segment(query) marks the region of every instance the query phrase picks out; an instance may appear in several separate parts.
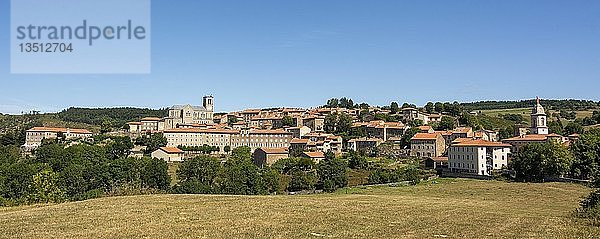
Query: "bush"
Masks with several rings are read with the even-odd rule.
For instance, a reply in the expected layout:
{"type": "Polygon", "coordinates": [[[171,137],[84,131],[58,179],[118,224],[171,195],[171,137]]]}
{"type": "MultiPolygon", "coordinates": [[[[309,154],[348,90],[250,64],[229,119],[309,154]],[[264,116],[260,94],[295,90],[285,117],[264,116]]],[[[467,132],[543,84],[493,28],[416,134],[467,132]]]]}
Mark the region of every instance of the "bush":
{"type": "Polygon", "coordinates": [[[580,202],[580,207],[576,213],[579,217],[589,220],[592,224],[596,226],[600,226],[600,190],[596,190],[589,195],[580,202]]]}

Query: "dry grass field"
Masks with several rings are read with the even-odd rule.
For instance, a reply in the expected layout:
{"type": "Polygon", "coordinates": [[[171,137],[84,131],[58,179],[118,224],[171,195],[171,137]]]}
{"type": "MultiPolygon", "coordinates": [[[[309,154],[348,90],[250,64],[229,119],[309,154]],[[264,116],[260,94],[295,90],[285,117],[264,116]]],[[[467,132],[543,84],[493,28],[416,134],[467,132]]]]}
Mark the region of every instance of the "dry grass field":
{"type": "Polygon", "coordinates": [[[570,213],[575,209],[580,198],[588,193],[589,189],[579,185],[559,183],[531,184],[468,180],[439,180],[438,183],[424,183],[418,186],[406,187],[379,187],[344,189],[332,194],[292,196],[227,196],[205,195],[154,195],[106,198],[61,204],[0,208],[0,237],[5,238],[599,238],[600,229],[572,219],[570,213]]]}

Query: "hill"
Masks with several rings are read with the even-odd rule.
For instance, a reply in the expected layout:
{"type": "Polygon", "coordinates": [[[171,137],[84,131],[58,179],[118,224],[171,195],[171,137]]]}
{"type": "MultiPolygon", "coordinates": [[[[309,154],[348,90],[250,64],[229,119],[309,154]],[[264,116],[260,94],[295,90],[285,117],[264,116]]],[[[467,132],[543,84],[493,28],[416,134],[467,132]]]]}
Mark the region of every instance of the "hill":
{"type": "Polygon", "coordinates": [[[262,238],[373,238],[484,238],[590,238],[600,235],[600,229],[572,219],[570,214],[577,206],[580,197],[589,193],[589,189],[579,185],[560,183],[531,184],[488,181],[442,179],[435,183],[426,183],[412,187],[374,187],[358,189],[341,190],[334,194],[291,196],[235,196],[213,195],[155,195],[101,198],[92,200],[54,205],[43,205],[8,208],[0,208],[0,237],[51,238],[262,238]]]}

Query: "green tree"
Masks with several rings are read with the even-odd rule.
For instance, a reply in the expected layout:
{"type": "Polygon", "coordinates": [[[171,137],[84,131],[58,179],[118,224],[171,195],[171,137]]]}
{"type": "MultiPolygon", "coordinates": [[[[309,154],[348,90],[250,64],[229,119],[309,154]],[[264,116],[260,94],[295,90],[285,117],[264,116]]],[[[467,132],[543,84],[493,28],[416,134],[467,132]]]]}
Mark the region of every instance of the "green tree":
{"type": "Polygon", "coordinates": [[[167,162],[156,158],[144,157],[142,161],[143,163],[140,178],[141,176],[141,182],[143,187],[152,188],[163,190],[167,190],[170,185],[171,179],[168,173],[168,167],[167,162]]]}
{"type": "Polygon", "coordinates": [[[282,177],[281,173],[277,170],[273,168],[269,167],[265,167],[261,169],[261,175],[263,179],[266,191],[269,193],[283,193],[285,190],[285,188],[282,188],[281,180],[282,182],[282,177]]]}
{"type": "Polygon", "coordinates": [[[315,164],[312,159],[306,158],[288,158],[277,161],[272,167],[272,168],[277,170],[281,173],[286,175],[290,177],[291,179],[287,189],[289,191],[313,190],[318,180],[315,169],[315,164]]]}
{"type": "Polygon", "coordinates": [[[435,111],[435,107],[433,103],[432,102],[428,102],[425,106],[426,107],[424,107],[427,113],[433,113],[435,111]]]}
{"type": "Polygon", "coordinates": [[[340,113],[337,120],[336,129],[335,133],[338,135],[349,135],[350,132],[352,127],[352,117],[349,115],[345,113],[340,113]]]}
{"type": "Polygon", "coordinates": [[[399,106],[397,102],[391,102],[390,107],[390,112],[391,114],[395,114],[399,112],[399,106]]]}
{"type": "Polygon", "coordinates": [[[224,164],[219,183],[220,187],[220,192],[225,194],[248,195],[264,194],[268,193],[267,188],[259,172],[259,168],[248,158],[244,159],[235,159],[229,160],[224,164]]]}
{"type": "Polygon", "coordinates": [[[231,154],[230,158],[236,160],[250,160],[252,159],[251,148],[247,146],[242,146],[234,149],[233,150],[231,154]]]}
{"type": "Polygon", "coordinates": [[[324,191],[332,192],[339,188],[347,186],[348,179],[347,168],[346,162],[339,158],[337,158],[331,153],[327,153],[331,155],[329,155],[317,165],[317,173],[320,181],[319,185],[320,184],[324,191]]]}
{"type": "Polygon", "coordinates": [[[516,173],[516,177],[525,181],[539,182],[543,181],[545,177],[557,177],[562,176],[569,171],[574,158],[567,148],[561,145],[553,143],[533,143],[523,145],[513,160],[512,165],[516,173]]]}
{"type": "Polygon", "coordinates": [[[350,151],[347,155],[348,160],[348,164],[349,168],[354,169],[367,169],[368,167],[368,163],[367,158],[354,151],[350,151]]]}
{"type": "Polygon", "coordinates": [[[600,129],[595,129],[580,135],[579,139],[571,144],[571,150],[574,155],[574,161],[572,165],[571,172],[573,176],[582,179],[599,180],[598,176],[600,176],[600,129]]]}
{"type": "Polygon", "coordinates": [[[101,124],[101,133],[107,133],[112,131],[112,122],[108,119],[104,119],[101,124]]]}
{"type": "Polygon", "coordinates": [[[236,123],[238,122],[238,120],[237,116],[231,115],[227,115],[227,123],[230,127],[231,126],[236,123]]]}
{"type": "Polygon", "coordinates": [[[569,122],[565,127],[564,131],[566,135],[575,134],[575,133],[579,134],[583,133],[584,130],[582,125],[578,123],[574,122],[569,122]]]}
{"type": "Polygon", "coordinates": [[[442,116],[441,120],[438,126],[437,130],[451,130],[455,128],[456,126],[455,120],[453,117],[447,116],[442,116]]]}
{"type": "Polygon", "coordinates": [[[167,140],[164,136],[163,133],[154,133],[156,134],[146,135],[137,139],[136,144],[146,146],[145,154],[149,154],[161,147],[163,147],[167,145],[167,140]]]}
{"type": "Polygon", "coordinates": [[[442,103],[440,102],[436,102],[434,105],[434,110],[439,113],[440,113],[444,112],[444,107],[442,103]]]}
{"type": "Polygon", "coordinates": [[[548,124],[549,132],[561,135],[563,134],[563,128],[560,122],[558,121],[549,121],[548,124]]]}
{"type": "Polygon", "coordinates": [[[419,129],[415,127],[412,127],[405,131],[401,138],[401,142],[400,144],[402,148],[410,148],[410,141],[412,137],[420,131],[419,129]]]}
{"type": "Polygon", "coordinates": [[[283,126],[287,126],[291,127],[295,126],[294,121],[294,120],[291,116],[287,115],[282,118],[282,124],[283,126]]]}
{"type": "Polygon", "coordinates": [[[338,117],[337,113],[327,114],[324,120],[324,131],[328,133],[335,133],[337,124],[338,124],[338,117]]]}
{"type": "Polygon", "coordinates": [[[51,169],[45,169],[40,172],[34,175],[28,187],[30,192],[27,196],[29,203],[57,203],[65,201],[65,194],[63,190],[59,187],[58,180],[58,174],[54,173],[51,169]]]}
{"type": "Polygon", "coordinates": [[[508,126],[504,128],[502,128],[499,132],[499,138],[501,139],[505,139],[513,137],[514,133],[514,127],[512,126],[508,126]]]}
{"type": "Polygon", "coordinates": [[[180,181],[177,192],[184,193],[212,193],[216,192],[215,187],[215,181],[222,168],[221,163],[215,158],[207,156],[199,156],[188,160],[187,160],[182,163],[177,171],[178,178],[180,181]]]}
{"type": "Polygon", "coordinates": [[[111,141],[106,145],[106,150],[108,154],[108,157],[114,159],[122,157],[127,157],[130,151],[133,147],[134,146],[129,136],[114,136],[116,137],[111,137],[111,141]]]}

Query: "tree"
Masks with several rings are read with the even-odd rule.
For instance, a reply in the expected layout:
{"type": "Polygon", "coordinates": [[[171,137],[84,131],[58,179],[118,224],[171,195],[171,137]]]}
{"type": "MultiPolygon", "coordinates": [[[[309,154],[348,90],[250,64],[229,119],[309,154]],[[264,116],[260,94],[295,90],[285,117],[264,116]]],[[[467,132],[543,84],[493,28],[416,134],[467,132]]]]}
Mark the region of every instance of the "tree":
{"type": "Polygon", "coordinates": [[[264,182],[265,188],[268,193],[280,193],[284,192],[285,188],[284,186],[282,189],[282,177],[281,173],[277,170],[270,167],[264,167],[260,172],[264,182]]]}
{"type": "Polygon", "coordinates": [[[141,183],[143,187],[160,189],[161,190],[166,190],[169,188],[171,179],[168,173],[168,167],[167,162],[156,158],[144,157],[142,160],[143,163],[140,177],[141,179],[141,183]]]}
{"type": "Polygon", "coordinates": [[[432,102],[428,102],[425,106],[426,107],[424,107],[427,113],[433,113],[435,109],[435,107],[433,103],[432,102]]]}
{"type": "Polygon", "coordinates": [[[58,181],[58,174],[54,173],[51,169],[45,169],[33,176],[33,178],[28,187],[30,192],[32,192],[27,195],[29,203],[57,203],[65,201],[65,194],[59,186],[58,181]]]}
{"type": "Polygon", "coordinates": [[[505,139],[513,137],[514,133],[514,127],[512,126],[508,126],[504,128],[502,128],[499,132],[499,138],[501,139],[505,139]]]}
{"type": "Polygon", "coordinates": [[[291,127],[295,126],[294,121],[294,120],[291,116],[287,115],[282,118],[282,124],[283,126],[287,126],[291,127]]]}
{"type": "Polygon", "coordinates": [[[366,158],[366,157],[360,155],[358,152],[354,151],[350,151],[347,156],[348,160],[348,164],[349,168],[354,169],[367,169],[368,167],[368,162],[366,158]]]}
{"type": "Polygon", "coordinates": [[[112,122],[108,119],[104,119],[101,124],[101,133],[107,133],[111,131],[112,129],[112,122]]]}
{"type": "Polygon", "coordinates": [[[412,137],[420,131],[419,129],[415,127],[412,127],[405,131],[401,138],[401,142],[400,144],[402,148],[409,148],[410,146],[410,141],[412,137]]]}
{"type": "Polygon", "coordinates": [[[352,127],[352,117],[349,115],[345,113],[340,113],[337,120],[336,128],[335,133],[338,135],[349,135],[350,131],[352,127]]]}
{"type": "Polygon", "coordinates": [[[227,123],[230,127],[231,126],[234,124],[238,122],[238,118],[236,116],[232,115],[227,115],[227,123]]]}
{"type": "Polygon", "coordinates": [[[390,107],[390,112],[391,114],[395,114],[399,112],[399,106],[397,102],[391,102],[390,107]]]}
{"type": "Polygon", "coordinates": [[[440,102],[436,102],[434,105],[434,110],[439,113],[445,112],[444,111],[444,105],[440,102]]]}
{"type": "Polygon", "coordinates": [[[187,160],[182,163],[177,171],[178,178],[180,181],[177,192],[184,193],[211,193],[215,192],[214,185],[215,187],[215,181],[222,168],[221,163],[215,158],[207,156],[199,156],[188,160],[187,160]]]}
{"type": "Polygon", "coordinates": [[[573,157],[566,147],[553,143],[533,143],[522,146],[513,161],[513,168],[516,172],[517,178],[525,181],[540,182],[549,177],[557,177],[562,176],[569,171],[570,168],[573,161],[573,157]]]}
{"type": "Polygon", "coordinates": [[[141,137],[137,139],[136,144],[146,146],[145,154],[149,154],[161,147],[163,147],[167,145],[167,140],[164,136],[163,133],[154,133],[156,134],[146,135],[141,137]]]}
{"type": "Polygon", "coordinates": [[[133,147],[134,146],[129,136],[114,136],[116,137],[111,137],[111,141],[106,145],[106,151],[108,155],[108,158],[117,159],[115,158],[126,157],[129,155],[129,152],[133,147]]]}
{"type": "Polygon", "coordinates": [[[337,121],[338,121],[337,113],[327,114],[324,120],[324,131],[328,133],[334,133],[336,130],[337,121]]]}
{"type": "Polygon", "coordinates": [[[265,194],[267,193],[267,189],[262,177],[259,172],[259,168],[248,158],[242,159],[241,157],[236,159],[228,160],[224,165],[220,175],[220,179],[219,183],[220,187],[220,192],[225,194],[248,195],[265,194]]]}
{"type": "Polygon", "coordinates": [[[455,128],[456,126],[455,119],[452,117],[446,116],[442,116],[441,120],[438,126],[437,130],[451,130],[455,128]]]}
{"type": "Polygon", "coordinates": [[[324,191],[332,192],[339,188],[347,186],[348,178],[347,170],[347,166],[345,162],[339,158],[337,158],[329,151],[325,159],[320,162],[317,166],[317,173],[320,181],[320,185],[324,191]]]}
{"type": "Polygon", "coordinates": [[[226,147],[225,145],[223,149],[225,153],[229,153],[231,151],[231,147],[228,145],[226,145],[226,147]]]}
{"type": "Polygon", "coordinates": [[[582,125],[578,123],[574,122],[569,122],[565,127],[564,131],[566,135],[575,134],[575,133],[579,134],[583,133],[584,130],[582,125]]]}
{"type": "Polygon", "coordinates": [[[327,102],[327,106],[326,104],[327,107],[336,108],[338,107],[339,101],[337,98],[331,98],[333,99],[329,99],[327,102]]]}
{"type": "Polygon", "coordinates": [[[289,191],[313,190],[318,180],[315,170],[315,164],[312,159],[306,158],[288,158],[277,161],[272,167],[277,170],[281,173],[286,175],[290,177],[291,179],[287,189],[289,191]]]}
{"type": "Polygon", "coordinates": [[[558,121],[551,121],[549,122],[548,123],[549,133],[552,133],[562,135],[563,133],[563,128],[560,122],[558,121]]]}
{"type": "Polygon", "coordinates": [[[580,135],[579,139],[571,144],[571,151],[574,155],[574,161],[571,168],[571,172],[573,176],[582,179],[600,180],[599,176],[600,176],[600,129],[595,129],[580,135]]]}
{"type": "Polygon", "coordinates": [[[250,160],[252,159],[251,148],[247,146],[242,146],[234,149],[233,150],[231,154],[230,158],[234,160],[243,160],[247,159],[250,160]]]}

